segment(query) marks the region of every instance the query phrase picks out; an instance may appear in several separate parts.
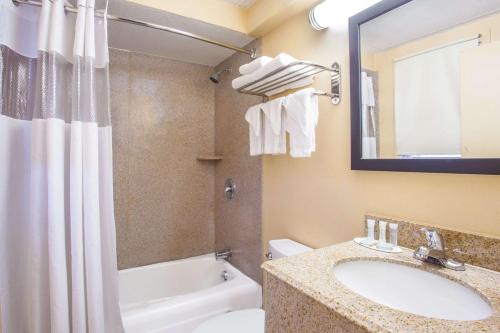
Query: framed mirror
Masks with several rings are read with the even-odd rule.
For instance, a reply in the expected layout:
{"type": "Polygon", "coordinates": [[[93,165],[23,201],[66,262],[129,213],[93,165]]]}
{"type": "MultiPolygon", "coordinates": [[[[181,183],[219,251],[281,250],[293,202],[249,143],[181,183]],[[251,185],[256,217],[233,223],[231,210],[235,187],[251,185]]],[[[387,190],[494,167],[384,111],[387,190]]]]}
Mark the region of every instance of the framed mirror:
{"type": "Polygon", "coordinates": [[[490,174],[500,174],[500,0],[384,0],[349,19],[351,106],[351,169],[358,170],[490,174]]]}

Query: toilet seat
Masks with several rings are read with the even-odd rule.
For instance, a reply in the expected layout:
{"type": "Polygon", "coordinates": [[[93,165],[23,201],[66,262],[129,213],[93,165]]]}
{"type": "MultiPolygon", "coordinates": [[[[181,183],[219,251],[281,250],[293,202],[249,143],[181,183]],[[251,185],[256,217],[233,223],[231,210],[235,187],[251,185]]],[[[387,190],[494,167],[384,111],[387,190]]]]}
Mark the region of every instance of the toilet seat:
{"type": "Polygon", "coordinates": [[[247,310],[242,310],[231,312],[217,316],[200,324],[192,333],[232,333],[236,332],[241,333],[265,333],[265,312],[261,309],[249,309],[247,310]]]}

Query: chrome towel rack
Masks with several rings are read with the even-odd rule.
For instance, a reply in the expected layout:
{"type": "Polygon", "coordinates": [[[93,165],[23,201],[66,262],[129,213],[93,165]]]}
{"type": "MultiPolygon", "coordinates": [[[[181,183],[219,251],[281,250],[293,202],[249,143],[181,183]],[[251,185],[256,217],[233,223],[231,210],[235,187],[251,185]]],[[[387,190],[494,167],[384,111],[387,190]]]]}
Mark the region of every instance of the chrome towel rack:
{"type": "Polygon", "coordinates": [[[260,96],[267,98],[269,97],[268,93],[278,89],[323,72],[329,72],[331,75],[331,92],[316,92],[315,94],[319,96],[326,96],[330,97],[334,105],[338,105],[341,100],[341,70],[340,65],[337,61],[330,67],[303,61],[296,61],[273,71],[265,75],[260,78],[248,83],[237,89],[238,92],[245,94],[260,96]]]}

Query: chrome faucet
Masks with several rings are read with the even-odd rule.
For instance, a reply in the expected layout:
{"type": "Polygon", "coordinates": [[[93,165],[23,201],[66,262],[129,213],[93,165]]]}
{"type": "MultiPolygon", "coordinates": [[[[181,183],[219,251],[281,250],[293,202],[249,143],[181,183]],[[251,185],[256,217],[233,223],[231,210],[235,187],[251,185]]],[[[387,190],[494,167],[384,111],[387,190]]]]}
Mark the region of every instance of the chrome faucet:
{"type": "Polygon", "coordinates": [[[215,252],[215,256],[216,260],[229,260],[232,256],[232,250],[230,249],[225,249],[225,250],[217,252],[215,252]]]}
{"type": "Polygon", "coordinates": [[[419,260],[438,265],[454,270],[461,271],[465,270],[465,267],[463,263],[454,260],[447,257],[444,241],[440,234],[435,230],[424,228],[420,229],[424,234],[426,238],[427,242],[427,246],[421,246],[416,249],[414,253],[413,257],[419,260]]]}

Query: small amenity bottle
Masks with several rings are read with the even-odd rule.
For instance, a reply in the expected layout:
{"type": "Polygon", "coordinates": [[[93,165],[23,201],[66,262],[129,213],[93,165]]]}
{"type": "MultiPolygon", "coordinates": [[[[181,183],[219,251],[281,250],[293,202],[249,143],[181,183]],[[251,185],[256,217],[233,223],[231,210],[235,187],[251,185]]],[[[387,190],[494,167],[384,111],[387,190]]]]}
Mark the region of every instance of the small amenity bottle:
{"type": "Polygon", "coordinates": [[[374,237],[375,220],[373,219],[367,219],[366,224],[367,222],[367,237],[361,241],[364,244],[370,246],[375,245],[377,242],[374,237]]]}
{"type": "Polygon", "coordinates": [[[390,232],[390,243],[395,247],[397,246],[398,238],[398,224],[396,223],[391,223],[389,224],[390,232]]]}
{"type": "Polygon", "coordinates": [[[387,222],[385,221],[379,221],[379,239],[377,244],[377,248],[384,250],[390,250],[392,249],[392,245],[386,242],[386,230],[387,222]]]}

